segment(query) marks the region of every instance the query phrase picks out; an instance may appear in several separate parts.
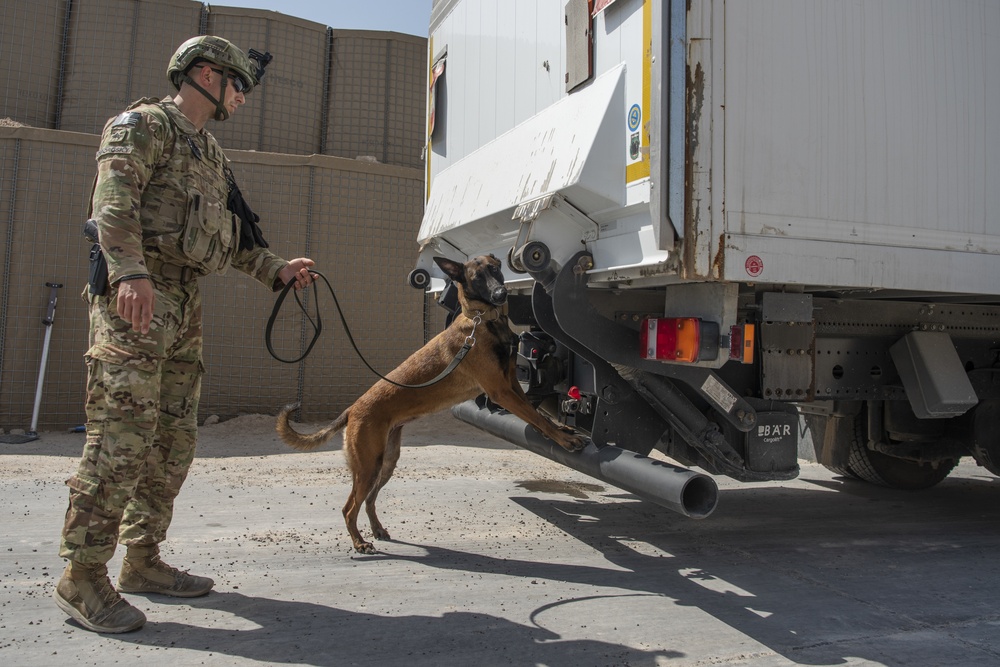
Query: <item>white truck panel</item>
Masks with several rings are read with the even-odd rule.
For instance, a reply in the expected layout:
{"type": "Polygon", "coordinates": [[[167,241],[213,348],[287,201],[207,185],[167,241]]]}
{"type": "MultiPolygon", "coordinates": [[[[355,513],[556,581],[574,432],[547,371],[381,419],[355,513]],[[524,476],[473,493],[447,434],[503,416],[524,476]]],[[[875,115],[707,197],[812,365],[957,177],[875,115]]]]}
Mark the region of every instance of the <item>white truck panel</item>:
{"type": "Polygon", "coordinates": [[[435,174],[539,112],[563,96],[564,31],[559,29],[563,21],[562,5],[558,1],[514,0],[505,3],[492,0],[464,0],[445,3],[434,11],[441,13],[432,29],[430,50],[432,58],[447,49],[447,69],[444,79],[446,106],[429,147],[428,157],[431,174],[435,174]]]}
{"type": "Polygon", "coordinates": [[[996,291],[1000,273],[1000,173],[1000,125],[996,113],[1000,88],[1000,55],[1000,3],[993,1],[950,3],[929,1],[837,3],[784,0],[716,0],[713,9],[724,8],[724,97],[712,103],[724,109],[724,139],[713,126],[713,143],[724,142],[724,162],[715,155],[714,165],[724,166],[724,208],[713,208],[713,227],[726,232],[724,279],[955,292],[996,291]],[[763,252],[775,258],[748,272],[745,262],[763,252]]]}
{"type": "Polygon", "coordinates": [[[533,197],[557,191],[599,225],[598,237],[585,240],[596,261],[591,281],[642,285],[711,280],[956,293],[1000,292],[1000,42],[1000,0],[872,0],[865,2],[825,2],[821,0],[616,0],[593,18],[594,79],[567,94],[564,83],[567,59],[563,0],[439,0],[432,13],[431,54],[448,51],[440,125],[428,145],[429,200],[419,239],[443,235],[462,252],[492,251],[513,240],[518,224],[510,218],[516,206],[533,197]],[[621,100],[605,99],[587,116],[588,95],[612,71],[621,72],[621,100]],[[643,135],[638,155],[633,144],[636,133],[643,135]],[[629,120],[638,107],[638,129],[629,120]],[[598,167],[596,155],[612,158],[598,167]]]}
{"type": "Polygon", "coordinates": [[[624,196],[621,175],[624,171],[624,156],[616,149],[620,144],[621,127],[619,111],[624,100],[624,67],[620,66],[598,78],[592,86],[577,95],[562,100],[460,160],[439,174],[432,189],[418,237],[420,243],[463,226],[476,229],[487,226],[491,233],[508,231],[518,226],[510,214],[518,205],[555,192],[566,192],[577,205],[592,211],[620,207],[624,196]]]}
{"type": "MultiPolygon", "coordinates": [[[[563,79],[566,69],[565,2],[550,0],[514,0],[500,4],[492,0],[466,0],[437,3],[431,29],[431,58],[447,51],[447,67],[442,86],[443,93],[435,133],[428,145],[428,172],[431,182],[454,164],[567,96],[563,79]]],[[[625,93],[616,117],[621,127],[614,128],[618,150],[629,164],[643,160],[629,156],[629,135],[625,132],[629,110],[634,106],[640,109],[639,123],[648,122],[649,108],[643,108],[643,0],[619,0],[595,18],[595,50],[594,79],[631,61],[633,67],[624,67],[625,93]]],[[[647,179],[634,179],[626,188],[626,200],[616,197],[617,206],[643,204],[649,200],[647,179]]],[[[623,171],[604,189],[620,187],[625,175],[623,171]]],[[[510,165],[514,166],[521,153],[509,147],[510,165]]],[[[573,97],[591,85],[594,80],[573,93],[573,97]]],[[[595,114],[605,113],[603,108],[594,110],[595,114]]]]}

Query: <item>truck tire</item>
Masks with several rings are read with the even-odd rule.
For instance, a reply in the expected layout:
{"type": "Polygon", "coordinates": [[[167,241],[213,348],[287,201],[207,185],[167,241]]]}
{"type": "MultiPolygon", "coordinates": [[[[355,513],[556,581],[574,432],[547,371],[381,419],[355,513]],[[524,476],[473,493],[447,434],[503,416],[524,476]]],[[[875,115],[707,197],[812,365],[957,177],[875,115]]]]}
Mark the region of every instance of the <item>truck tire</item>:
{"type": "Polygon", "coordinates": [[[975,408],[974,421],[974,432],[972,440],[972,453],[977,463],[985,468],[994,475],[1000,476],[1000,438],[997,434],[1000,430],[1000,400],[984,400],[975,408]]]}
{"type": "Polygon", "coordinates": [[[881,452],[871,450],[867,446],[867,406],[859,412],[855,419],[855,427],[848,462],[848,468],[855,477],[873,484],[903,490],[920,490],[929,488],[943,481],[959,462],[954,459],[944,459],[933,464],[917,462],[890,456],[881,452]]]}
{"type": "Polygon", "coordinates": [[[851,470],[849,466],[845,465],[844,466],[829,464],[823,464],[827,469],[836,474],[845,477],[853,479],[861,479],[858,475],[851,470]]]}

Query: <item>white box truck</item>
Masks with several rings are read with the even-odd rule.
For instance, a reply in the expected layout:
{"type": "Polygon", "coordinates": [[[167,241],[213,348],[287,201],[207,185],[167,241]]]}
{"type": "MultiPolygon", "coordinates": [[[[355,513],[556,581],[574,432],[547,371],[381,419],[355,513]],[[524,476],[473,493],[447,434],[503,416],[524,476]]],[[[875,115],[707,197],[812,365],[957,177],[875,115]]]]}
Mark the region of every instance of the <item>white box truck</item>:
{"type": "Polygon", "coordinates": [[[455,415],[482,428],[692,516],[708,516],[717,500],[712,478],[646,458],[655,448],[679,463],[745,481],[789,479],[797,474],[799,447],[810,439],[817,461],[844,475],[891,487],[921,490],[942,481],[965,455],[1000,475],[1000,0],[434,0],[430,29],[426,207],[411,285],[448,293],[433,256],[458,259],[489,253],[506,260],[511,320],[524,328],[516,361],[522,388],[540,408],[592,439],[583,456],[564,453],[485,401],[457,406],[455,415]]]}

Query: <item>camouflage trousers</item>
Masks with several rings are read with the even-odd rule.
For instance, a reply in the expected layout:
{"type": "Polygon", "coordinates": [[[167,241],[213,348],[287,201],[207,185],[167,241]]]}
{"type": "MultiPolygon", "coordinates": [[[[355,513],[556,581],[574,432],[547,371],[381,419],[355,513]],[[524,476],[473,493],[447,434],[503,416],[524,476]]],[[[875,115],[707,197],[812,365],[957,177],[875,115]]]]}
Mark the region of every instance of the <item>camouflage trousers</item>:
{"type": "Polygon", "coordinates": [[[126,545],[150,545],[162,542],[172,518],[174,504],[196,452],[197,412],[203,371],[201,298],[196,280],[183,285],[154,279],[155,295],[154,317],[148,334],[137,332],[117,314],[115,287],[99,298],[83,292],[90,305],[90,347],[85,356],[88,369],[86,407],[86,444],[76,473],[67,481],[69,500],[59,553],[61,557],[85,564],[100,564],[110,561],[119,542],[126,545]]]}

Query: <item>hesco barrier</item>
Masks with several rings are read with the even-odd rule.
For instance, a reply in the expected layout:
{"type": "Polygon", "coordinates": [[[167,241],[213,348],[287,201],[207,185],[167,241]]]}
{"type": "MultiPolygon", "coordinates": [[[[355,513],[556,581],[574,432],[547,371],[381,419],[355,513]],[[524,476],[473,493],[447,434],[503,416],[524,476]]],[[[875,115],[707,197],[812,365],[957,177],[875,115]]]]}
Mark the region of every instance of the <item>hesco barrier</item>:
{"type": "MultiPolygon", "coordinates": [[[[39,430],[63,429],[83,424],[84,371],[83,355],[88,345],[86,307],[80,296],[86,284],[88,244],[81,235],[95,169],[96,135],[29,128],[0,128],[0,429],[29,427],[44,338],[48,282],[61,282],[40,412],[39,430]]],[[[371,364],[386,373],[422,344],[425,334],[424,295],[406,285],[416,248],[415,239],[423,208],[423,170],[318,155],[304,156],[226,150],[245,195],[261,217],[264,234],[275,252],[287,259],[309,255],[335,287],[354,336],[371,364]]],[[[276,295],[232,269],[225,275],[201,279],[205,313],[205,378],[200,416],[274,412],[289,401],[302,400],[304,419],[322,420],[336,415],[376,380],[350,348],[328,293],[309,291],[309,299],[319,297],[325,324],[321,340],[304,362],[288,365],[272,360],[264,345],[264,327],[276,295]]],[[[297,357],[312,333],[290,296],[275,328],[275,348],[284,357],[297,357]]]]}
{"type": "Polygon", "coordinates": [[[136,99],[147,96],[164,97],[174,92],[164,73],[170,56],[182,41],[197,34],[219,34],[246,50],[255,48],[275,56],[261,85],[231,122],[214,130],[225,149],[302,154],[325,154],[351,158],[370,155],[383,163],[420,168],[425,140],[426,66],[426,38],[395,33],[339,30],[275,12],[209,5],[189,0],[5,0],[0,6],[0,116],[36,127],[99,134],[105,121],[136,99]]]}

